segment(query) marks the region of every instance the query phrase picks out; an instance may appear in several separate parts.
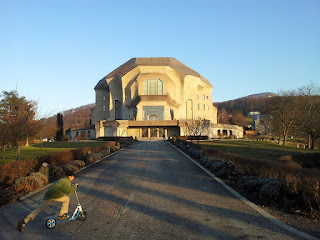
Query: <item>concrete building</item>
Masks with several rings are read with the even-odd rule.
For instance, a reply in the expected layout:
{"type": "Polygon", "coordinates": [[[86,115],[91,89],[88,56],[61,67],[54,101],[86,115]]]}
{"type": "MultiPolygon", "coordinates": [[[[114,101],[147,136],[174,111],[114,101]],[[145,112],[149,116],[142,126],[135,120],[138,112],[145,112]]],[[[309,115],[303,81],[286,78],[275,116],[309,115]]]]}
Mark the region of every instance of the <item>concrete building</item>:
{"type": "Polygon", "coordinates": [[[213,124],[217,124],[217,109],[212,104],[212,93],[213,87],[209,81],[198,73],[174,58],[160,57],[162,58],[132,58],[100,80],[95,87],[96,97],[96,104],[91,115],[92,121],[95,125],[97,137],[110,136],[155,137],[164,137],[178,136],[186,133],[182,130],[185,120],[192,119],[204,119],[209,120],[213,124]]]}
{"type": "Polygon", "coordinates": [[[96,139],[96,134],[95,125],[92,125],[87,127],[81,128],[73,128],[75,129],[70,128],[65,131],[67,137],[69,141],[74,140],[72,141],[81,140],[92,140],[96,139]]]}

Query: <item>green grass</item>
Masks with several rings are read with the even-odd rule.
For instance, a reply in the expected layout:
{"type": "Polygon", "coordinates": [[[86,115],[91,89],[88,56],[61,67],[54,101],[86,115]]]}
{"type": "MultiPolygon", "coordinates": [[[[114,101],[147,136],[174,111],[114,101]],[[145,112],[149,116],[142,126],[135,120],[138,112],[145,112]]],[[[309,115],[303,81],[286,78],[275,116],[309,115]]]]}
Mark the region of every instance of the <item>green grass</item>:
{"type": "Polygon", "coordinates": [[[274,144],[273,142],[263,141],[243,141],[237,140],[233,141],[225,140],[214,140],[216,141],[205,142],[201,142],[201,145],[206,146],[204,147],[211,148],[221,150],[221,151],[240,155],[241,156],[259,159],[269,160],[274,161],[278,161],[281,156],[285,155],[289,155],[295,153],[304,153],[319,152],[319,150],[301,149],[274,144]]]}
{"type": "MultiPolygon", "coordinates": [[[[44,155],[48,155],[53,153],[71,150],[86,147],[93,147],[100,146],[105,143],[103,142],[89,142],[84,141],[84,142],[79,141],[77,142],[51,142],[53,143],[45,142],[43,144],[43,149],[41,149],[41,145],[39,144],[31,145],[26,147],[26,146],[21,147],[21,155],[20,159],[22,160],[25,159],[29,159],[42,156],[44,155]]],[[[1,164],[16,160],[16,148],[7,148],[6,151],[5,157],[5,161],[2,160],[2,148],[0,154],[1,158],[0,162],[1,164]]]]}

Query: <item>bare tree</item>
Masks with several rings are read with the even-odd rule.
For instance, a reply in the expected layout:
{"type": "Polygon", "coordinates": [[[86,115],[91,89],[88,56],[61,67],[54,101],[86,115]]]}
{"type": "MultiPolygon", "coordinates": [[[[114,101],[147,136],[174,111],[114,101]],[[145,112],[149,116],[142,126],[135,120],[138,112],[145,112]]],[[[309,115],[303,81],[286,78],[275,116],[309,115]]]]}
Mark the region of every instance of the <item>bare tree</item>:
{"type": "Polygon", "coordinates": [[[217,117],[217,122],[220,124],[230,124],[229,118],[230,120],[229,114],[225,108],[224,108],[220,110],[218,110],[217,117]]]}
{"type": "Polygon", "coordinates": [[[231,123],[236,125],[244,127],[245,125],[246,127],[246,123],[247,123],[245,118],[242,112],[238,110],[233,110],[231,119],[231,123]]]}
{"type": "MultiPolygon", "coordinates": [[[[210,120],[203,119],[199,118],[198,120],[194,120],[190,119],[191,120],[186,120],[185,125],[187,134],[190,136],[196,136],[200,137],[201,135],[205,133],[208,134],[211,126],[210,120]]],[[[198,145],[199,143],[199,137],[198,139],[198,145]]]]}
{"type": "Polygon", "coordinates": [[[297,106],[298,100],[294,91],[282,91],[278,96],[274,96],[269,99],[269,108],[268,112],[271,117],[271,123],[273,132],[279,134],[279,145],[281,142],[285,146],[289,132],[294,129],[294,124],[297,119],[297,113],[298,111],[297,106]]]}
{"type": "Polygon", "coordinates": [[[299,112],[298,116],[297,125],[300,130],[307,135],[308,143],[308,148],[314,149],[315,142],[320,136],[320,88],[312,83],[308,85],[298,89],[298,93],[299,99],[298,106],[299,112]]]}

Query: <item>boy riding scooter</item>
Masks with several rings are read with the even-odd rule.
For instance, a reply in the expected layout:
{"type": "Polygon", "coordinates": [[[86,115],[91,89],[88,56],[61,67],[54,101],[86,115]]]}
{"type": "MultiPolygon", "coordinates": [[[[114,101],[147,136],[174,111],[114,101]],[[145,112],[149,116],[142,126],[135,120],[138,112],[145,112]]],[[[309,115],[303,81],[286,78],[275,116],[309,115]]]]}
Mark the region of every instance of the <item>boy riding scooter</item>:
{"type": "Polygon", "coordinates": [[[27,223],[32,220],[43,210],[52,202],[62,202],[62,205],[60,213],[58,217],[59,222],[60,221],[68,219],[70,217],[68,213],[69,203],[70,199],[66,194],[68,195],[76,191],[77,189],[78,184],[75,184],[73,187],[71,182],[74,180],[74,172],[70,171],[66,171],[65,174],[67,176],[61,179],[49,188],[45,194],[44,199],[44,200],[40,206],[33,211],[24,219],[19,221],[17,228],[21,233],[24,229],[27,223]]]}

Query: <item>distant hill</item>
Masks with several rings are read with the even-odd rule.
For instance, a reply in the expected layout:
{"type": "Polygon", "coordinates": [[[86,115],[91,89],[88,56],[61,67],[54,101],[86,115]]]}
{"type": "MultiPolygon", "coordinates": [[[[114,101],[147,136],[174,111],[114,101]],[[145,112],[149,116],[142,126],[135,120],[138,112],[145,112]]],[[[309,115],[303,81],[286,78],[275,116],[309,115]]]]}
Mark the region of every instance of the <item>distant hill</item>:
{"type": "Polygon", "coordinates": [[[254,94],[243,97],[236,99],[235,100],[246,98],[262,98],[275,96],[276,94],[269,92],[266,92],[262,93],[254,94]]]}
{"type": "Polygon", "coordinates": [[[254,111],[258,111],[262,113],[262,114],[267,111],[266,110],[267,104],[266,103],[269,98],[276,95],[276,94],[270,92],[266,92],[262,93],[254,94],[251,95],[232,100],[221,102],[216,102],[212,104],[218,108],[218,110],[225,109],[230,113],[234,110],[240,110],[245,115],[249,112],[254,111]]]}
{"type": "Polygon", "coordinates": [[[63,116],[65,130],[71,127],[80,127],[87,126],[91,125],[91,110],[94,108],[95,104],[87,104],[89,105],[84,105],[77,108],[75,108],[68,110],[62,112],[63,116]]]}
{"type": "MultiPolygon", "coordinates": [[[[89,104],[78,107],[70,109],[62,112],[63,116],[64,127],[64,131],[70,128],[76,128],[85,127],[91,125],[91,110],[94,108],[95,104],[89,104]]],[[[50,138],[55,136],[56,130],[57,115],[52,116],[46,119],[46,127],[43,133],[45,137],[50,137],[50,138]]]]}

